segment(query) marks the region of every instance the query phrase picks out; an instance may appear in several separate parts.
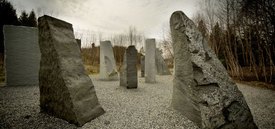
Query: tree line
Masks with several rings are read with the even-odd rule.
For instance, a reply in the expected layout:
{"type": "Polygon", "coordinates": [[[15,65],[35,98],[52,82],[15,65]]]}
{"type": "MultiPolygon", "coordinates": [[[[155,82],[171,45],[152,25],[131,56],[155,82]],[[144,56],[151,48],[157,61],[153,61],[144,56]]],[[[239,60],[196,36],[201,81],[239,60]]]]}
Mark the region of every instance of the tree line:
{"type": "Polygon", "coordinates": [[[6,25],[26,26],[33,27],[37,27],[37,18],[35,13],[32,9],[32,11],[28,13],[26,11],[22,11],[20,16],[17,16],[16,10],[10,2],[6,0],[0,0],[0,55],[2,55],[1,61],[3,62],[4,45],[4,41],[3,26],[6,25]]]}

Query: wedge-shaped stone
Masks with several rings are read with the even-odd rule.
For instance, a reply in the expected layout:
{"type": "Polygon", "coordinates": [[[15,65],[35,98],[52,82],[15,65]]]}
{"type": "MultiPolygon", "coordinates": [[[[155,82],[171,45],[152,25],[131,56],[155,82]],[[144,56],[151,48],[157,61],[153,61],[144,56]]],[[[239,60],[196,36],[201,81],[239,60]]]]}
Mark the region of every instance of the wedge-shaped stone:
{"type": "Polygon", "coordinates": [[[71,123],[81,126],[87,122],[103,114],[104,112],[98,101],[93,83],[85,71],[81,57],[79,47],[76,42],[73,32],[72,25],[64,21],[59,20],[49,16],[43,16],[38,19],[39,35],[39,42],[41,54],[41,58],[39,76],[40,100],[40,106],[42,111],[52,115],[66,120],[71,123]]]}
{"type": "Polygon", "coordinates": [[[181,11],[178,11],[173,13],[170,19],[170,27],[172,34],[175,64],[174,69],[175,74],[173,85],[172,106],[201,127],[205,129],[256,129],[257,127],[253,121],[253,118],[249,108],[242,94],[238,89],[236,85],[214,53],[209,47],[207,42],[191,20],[181,11]]]}

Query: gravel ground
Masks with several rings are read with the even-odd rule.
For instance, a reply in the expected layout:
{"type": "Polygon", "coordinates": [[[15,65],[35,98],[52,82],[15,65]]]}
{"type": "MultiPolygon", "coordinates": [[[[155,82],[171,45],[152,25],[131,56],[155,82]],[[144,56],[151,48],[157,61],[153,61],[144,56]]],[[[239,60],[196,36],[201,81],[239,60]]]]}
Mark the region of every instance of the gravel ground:
{"type": "MultiPolygon", "coordinates": [[[[122,87],[119,87],[119,81],[99,81],[97,76],[91,76],[100,102],[106,112],[105,114],[93,120],[82,127],[84,129],[133,129],[137,128],[148,129],[193,129],[198,127],[178,112],[174,110],[170,107],[172,90],[172,76],[157,76],[158,83],[154,84],[144,84],[144,78],[139,78],[139,85],[137,89],[126,89],[122,87]]],[[[15,129],[24,128],[28,129],[37,128],[42,129],[46,128],[51,129],[57,128],[68,129],[78,128],[75,125],[69,124],[65,121],[39,112],[39,90],[38,86],[28,86],[26,87],[4,87],[0,88],[0,128],[17,128],[15,129]]],[[[255,88],[239,84],[239,88],[243,93],[252,112],[257,125],[262,129],[270,129],[275,128],[275,92],[270,90],[255,88]]]]}

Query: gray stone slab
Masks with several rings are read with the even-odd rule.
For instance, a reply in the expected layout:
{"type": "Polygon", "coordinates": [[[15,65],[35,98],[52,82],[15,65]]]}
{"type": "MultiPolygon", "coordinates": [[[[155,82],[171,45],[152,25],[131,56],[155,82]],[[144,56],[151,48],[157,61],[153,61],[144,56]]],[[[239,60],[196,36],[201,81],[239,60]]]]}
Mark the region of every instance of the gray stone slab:
{"type": "Polygon", "coordinates": [[[145,73],[145,56],[143,55],[141,55],[140,60],[140,65],[141,73],[141,77],[144,77],[145,73]]]}
{"type": "Polygon", "coordinates": [[[162,55],[162,54],[161,50],[157,49],[156,50],[156,64],[157,74],[160,75],[171,75],[171,72],[170,72],[168,67],[162,55]]]}
{"type": "Polygon", "coordinates": [[[123,66],[122,67],[120,70],[120,86],[123,86],[128,88],[129,89],[136,88],[138,87],[137,74],[137,51],[135,47],[136,46],[129,46],[126,50],[124,54],[123,66]]]}
{"type": "Polygon", "coordinates": [[[40,56],[40,52],[38,42],[38,29],[36,28],[31,27],[17,26],[5,25],[3,31],[4,29],[4,33],[5,55],[5,69],[6,77],[5,81],[7,86],[15,86],[34,85],[38,85],[38,76],[39,70],[40,56]]]}
{"type": "Polygon", "coordinates": [[[238,89],[234,81],[230,77],[222,64],[208,45],[207,41],[196,27],[196,26],[181,10],[173,13],[170,19],[170,27],[172,35],[174,55],[175,65],[174,74],[172,102],[172,106],[198,125],[202,128],[207,129],[256,129],[257,127],[254,122],[249,108],[242,94],[238,89]]]}
{"type": "Polygon", "coordinates": [[[113,51],[112,45],[110,41],[101,41],[100,44],[100,79],[103,80],[118,80],[118,73],[116,68],[116,64],[113,51]]]}
{"type": "Polygon", "coordinates": [[[38,19],[39,35],[39,42],[41,54],[41,59],[39,75],[40,103],[41,111],[49,114],[66,120],[71,123],[81,126],[93,119],[103,114],[104,112],[103,108],[99,104],[95,89],[90,77],[86,74],[84,66],[81,57],[80,50],[77,44],[73,33],[73,29],[71,24],[49,16],[43,16],[38,19]]]}
{"type": "Polygon", "coordinates": [[[81,39],[76,39],[76,41],[81,51],[81,39]]]}
{"type": "Polygon", "coordinates": [[[156,64],[155,60],[156,56],[155,58],[156,44],[155,39],[146,39],[145,42],[145,51],[146,55],[144,56],[146,56],[145,61],[145,83],[156,83],[156,64]]]}

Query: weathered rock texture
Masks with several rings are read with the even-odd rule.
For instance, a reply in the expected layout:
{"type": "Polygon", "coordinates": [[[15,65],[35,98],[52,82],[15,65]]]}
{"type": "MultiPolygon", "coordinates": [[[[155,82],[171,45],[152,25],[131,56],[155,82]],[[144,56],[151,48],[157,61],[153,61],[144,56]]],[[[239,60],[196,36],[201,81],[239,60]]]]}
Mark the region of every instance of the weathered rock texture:
{"type": "Polygon", "coordinates": [[[76,39],[76,41],[81,51],[81,39],[76,39]]]}
{"type": "Polygon", "coordinates": [[[137,79],[137,51],[135,47],[136,46],[129,46],[126,50],[124,54],[123,66],[122,67],[120,70],[120,86],[123,86],[129,88],[127,89],[137,88],[138,84],[137,79]]]}
{"type": "Polygon", "coordinates": [[[40,100],[40,106],[42,111],[55,116],[66,120],[71,123],[81,126],[87,122],[99,116],[105,112],[100,105],[97,98],[93,83],[85,71],[81,57],[79,48],[74,37],[72,25],[69,23],[47,16],[43,16],[38,19],[39,33],[39,42],[41,53],[41,58],[39,76],[40,100]]]}
{"type": "Polygon", "coordinates": [[[118,73],[116,67],[116,63],[114,58],[113,49],[110,41],[101,41],[100,44],[100,79],[103,80],[117,80],[118,78],[118,73]]]}
{"type": "Polygon", "coordinates": [[[208,129],[253,129],[257,128],[254,122],[249,108],[243,96],[232,79],[228,75],[226,70],[213,52],[209,47],[206,40],[202,36],[202,35],[191,20],[181,11],[178,11],[173,13],[170,19],[170,27],[172,34],[175,64],[175,70],[174,85],[172,99],[172,106],[181,112],[191,120],[203,128],[208,129]]]}
{"type": "Polygon", "coordinates": [[[145,56],[143,55],[141,55],[140,60],[140,65],[141,73],[141,77],[144,77],[145,71],[145,56]]]}
{"type": "Polygon", "coordinates": [[[5,69],[6,77],[5,81],[7,86],[13,86],[34,85],[38,85],[38,76],[39,70],[40,56],[40,52],[38,42],[38,30],[37,28],[29,27],[17,26],[5,25],[4,28],[4,33],[5,55],[5,69]]]}
{"type": "Polygon", "coordinates": [[[162,52],[158,49],[156,49],[156,66],[157,74],[160,75],[171,75],[171,74],[167,65],[166,66],[166,62],[165,62],[163,57],[162,56],[162,52]]]}
{"type": "Polygon", "coordinates": [[[155,39],[146,39],[145,44],[145,51],[146,55],[144,56],[146,56],[145,61],[145,83],[156,83],[156,64],[155,59],[156,61],[155,56],[156,46],[155,39]]]}

